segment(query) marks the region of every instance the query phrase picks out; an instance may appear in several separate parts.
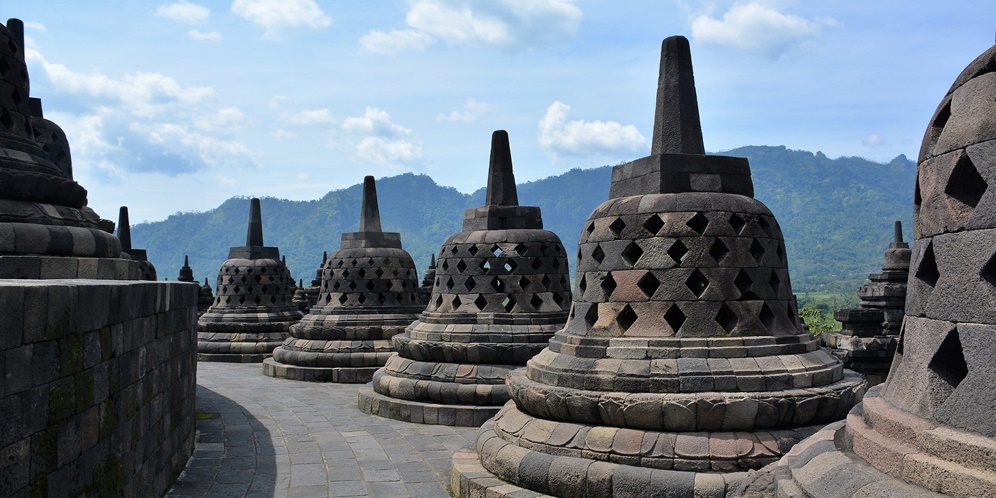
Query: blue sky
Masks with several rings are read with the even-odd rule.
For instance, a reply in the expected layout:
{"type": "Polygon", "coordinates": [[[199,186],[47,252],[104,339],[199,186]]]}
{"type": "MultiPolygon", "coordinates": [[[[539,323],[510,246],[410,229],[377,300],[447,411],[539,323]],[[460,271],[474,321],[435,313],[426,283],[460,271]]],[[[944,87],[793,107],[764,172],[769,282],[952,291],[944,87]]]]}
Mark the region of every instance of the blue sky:
{"type": "Polygon", "coordinates": [[[32,96],[43,98],[46,116],[64,127],[71,142],[76,179],[89,190],[90,205],[104,217],[115,218],[118,205],[129,205],[132,222],[162,219],[176,211],[209,210],[235,194],[307,200],[362,181],[363,175],[389,176],[412,171],[467,193],[485,185],[491,131],[508,130],[518,182],[632,159],[648,154],[661,39],[678,33],[690,38],[706,149],[717,152],[745,145],[780,145],[838,156],[860,156],[883,162],[903,153],[914,160],[930,114],[960,70],[994,42],[996,1],[749,0],[745,1],[642,0],[427,0],[359,2],[316,0],[5,0],[0,15],[25,20],[32,96]]]}

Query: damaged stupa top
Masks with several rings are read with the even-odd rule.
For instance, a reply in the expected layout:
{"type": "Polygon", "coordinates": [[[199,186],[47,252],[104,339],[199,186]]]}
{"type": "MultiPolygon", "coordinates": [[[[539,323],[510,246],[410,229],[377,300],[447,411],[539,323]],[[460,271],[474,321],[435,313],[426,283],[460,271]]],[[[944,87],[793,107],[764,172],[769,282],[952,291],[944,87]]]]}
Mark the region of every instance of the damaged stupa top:
{"type": "Polygon", "coordinates": [[[142,280],[148,280],[153,281],[157,280],[157,275],[155,267],[148,259],[146,250],[132,247],[129,216],[127,206],[121,206],[119,209],[119,220],[117,225],[118,233],[118,237],[121,242],[122,253],[127,254],[130,259],[138,262],[142,280]]]}
{"type": "Polygon", "coordinates": [[[263,372],[268,375],[302,380],[328,382],[365,383],[392,353],[391,337],[402,332],[424,307],[418,284],[418,276],[412,257],[402,247],[400,234],[396,232],[383,232],[375,181],[371,175],[364,178],[359,227],[357,232],[342,233],[341,247],[324,260],[318,300],[301,322],[290,329],[291,337],[273,351],[273,358],[264,362],[263,372]]]}
{"type": "Polygon", "coordinates": [[[372,389],[360,389],[360,408],[365,411],[408,421],[454,425],[479,425],[496,412],[509,397],[503,381],[509,370],[522,365],[545,346],[549,337],[565,323],[571,299],[566,252],[557,235],[543,228],[540,207],[519,206],[513,174],[508,134],[501,130],[493,132],[485,206],[465,210],[463,231],[447,238],[438,254],[428,306],[415,322],[393,341],[398,351],[374,376],[372,389]]]}
{"type": "MultiPolygon", "coordinates": [[[[614,168],[609,199],[593,210],[580,234],[573,308],[567,323],[525,367],[511,372],[506,382],[512,400],[478,432],[479,460],[470,480],[495,476],[534,491],[564,496],[607,495],[624,490],[648,494],[663,492],[679,496],[717,496],[747,471],[777,460],[788,447],[829,421],[840,419],[862,394],[865,382],[819,345],[819,341],[801,327],[790,283],[783,238],[774,216],[754,197],[747,159],[704,155],[688,43],[682,36],[663,41],[653,150],[652,155],[614,168]]],[[[454,458],[454,482],[473,494],[474,485],[462,482],[463,460],[454,458]]]]}
{"type": "Polygon", "coordinates": [[[138,264],[119,258],[121,247],[119,239],[101,229],[101,218],[86,206],[87,194],[85,189],[73,180],[68,140],[60,128],[42,117],[40,101],[29,96],[29,78],[24,56],[24,39],[23,22],[11,18],[6,25],[0,25],[0,83],[4,90],[0,94],[0,278],[70,278],[137,279],[139,274],[138,264]]]}
{"type": "Polygon", "coordinates": [[[280,257],[278,247],[264,247],[260,202],[259,198],[251,198],[246,246],[234,246],[229,249],[229,259],[224,262],[219,270],[214,304],[198,320],[198,357],[199,361],[261,362],[287,337],[290,326],[300,320],[302,314],[292,300],[290,275],[280,257]]]}

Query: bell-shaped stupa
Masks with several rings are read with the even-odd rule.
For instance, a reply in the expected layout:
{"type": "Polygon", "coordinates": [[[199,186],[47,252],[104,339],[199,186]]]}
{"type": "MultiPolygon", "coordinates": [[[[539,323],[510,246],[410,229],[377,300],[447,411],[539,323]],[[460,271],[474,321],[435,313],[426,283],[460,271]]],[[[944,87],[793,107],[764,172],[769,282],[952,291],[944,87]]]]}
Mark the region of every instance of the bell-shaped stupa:
{"type": "Polygon", "coordinates": [[[425,274],[421,283],[420,292],[423,297],[424,302],[428,303],[432,295],[432,290],[436,276],[436,263],[435,254],[431,255],[430,263],[426,270],[425,274]]]}
{"type": "Polygon", "coordinates": [[[198,361],[261,362],[288,337],[290,326],[301,319],[302,314],[293,303],[290,291],[289,273],[281,260],[278,248],[264,246],[259,198],[252,198],[250,204],[248,232],[245,246],[230,248],[229,259],[222,264],[217,280],[215,302],[198,320],[198,361]]]}
{"type": "Polygon", "coordinates": [[[454,487],[467,497],[494,485],[496,477],[513,486],[561,496],[719,496],[746,471],[776,461],[790,446],[831,421],[841,419],[864,392],[864,381],[819,345],[818,340],[801,327],[790,283],[782,234],[770,210],[755,198],[747,159],[704,154],[688,40],[673,36],[663,42],[655,124],[651,155],[613,168],[609,199],[593,211],[580,234],[574,305],[568,324],[551,339],[549,346],[506,380],[513,400],[480,429],[476,453],[456,454],[453,465],[454,487]]]}
{"type": "Polygon", "coordinates": [[[343,233],[340,249],[327,257],[324,265],[319,298],[316,304],[300,323],[291,328],[291,336],[264,363],[263,372],[271,376],[318,382],[368,383],[375,371],[383,366],[392,353],[391,338],[402,332],[424,307],[418,292],[418,274],[411,256],[402,247],[400,233],[382,231],[375,182],[371,175],[364,179],[360,224],[357,232],[343,233]]]}
{"type": "Polygon", "coordinates": [[[189,265],[189,258],[185,254],[184,264],[179,271],[178,275],[177,280],[183,282],[194,282],[195,280],[192,269],[189,265]]]}
{"type": "Polygon", "coordinates": [[[904,313],[911,252],[908,243],[904,242],[901,222],[896,220],[894,228],[894,240],[885,252],[885,261],[881,272],[869,274],[869,283],[858,288],[857,293],[861,303],[858,308],[836,310],[833,317],[843,325],[841,331],[821,334],[821,341],[844,362],[844,367],[865,375],[870,387],[884,382],[891,365],[897,344],[904,313]]]}
{"type": "Polygon", "coordinates": [[[207,277],[205,277],[204,282],[200,289],[198,296],[198,317],[203,316],[214,302],[214,296],[207,277]]]}
{"type": "Polygon", "coordinates": [[[543,229],[540,207],[518,206],[507,132],[497,131],[493,133],[486,206],[465,210],[463,231],[447,238],[439,253],[434,284],[427,308],[403,335],[393,338],[397,352],[374,377],[372,389],[362,388],[358,397],[361,411],[413,422],[449,425],[478,426],[493,415],[510,398],[504,382],[506,375],[543,349],[551,336],[565,324],[571,300],[566,251],[556,234],[543,229]]]}
{"type": "Polygon", "coordinates": [[[69,145],[60,127],[42,116],[41,100],[29,98],[29,80],[25,60],[23,22],[11,18],[6,25],[0,25],[0,81],[4,89],[0,98],[0,278],[54,279],[71,278],[134,280],[139,278],[138,263],[120,258],[122,247],[118,238],[104,230],[100,217],[86,206],[87,191],[73,180],[69,145]]]}
{"type": "Polygon", "coordinates": [[[996,497],[996,340],[996,201],[996,140],[996,46],[981,54],[959,75],[938,106],[926,131],[919,156],[917,182],[914,194],[914,237],[905,311],[897,350],[886,382],[869,390],[862,403],[849,413],[846,421],[829,425],[799,445],[779,463],[745,481],[735,496],[842,497],[870,496],[904,498],[925,496],[996,497]]]}
{"type": "Polygon", "coordinates": [[[132,260],[138,262],[140,273],[140,279],[152,281],[158,280],[155,267],[148,259],[146,250],[132,247],[128,209],[126,206],[121,206],[119,212],[119,220],[117,225],[118,237],[121,242],[122,253],[122,257],[126,256],[132,260]]]}

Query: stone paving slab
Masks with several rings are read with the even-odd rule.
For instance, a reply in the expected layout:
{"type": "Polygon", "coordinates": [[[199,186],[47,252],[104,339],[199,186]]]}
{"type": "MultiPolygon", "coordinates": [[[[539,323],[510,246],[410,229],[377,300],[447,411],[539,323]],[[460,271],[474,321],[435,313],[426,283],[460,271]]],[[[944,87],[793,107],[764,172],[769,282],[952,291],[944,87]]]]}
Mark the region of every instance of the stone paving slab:
{"type": "Polygon", "coordinates": [[[409,496],[446,498],[452,455],[460,449],[473,448],[478,428],[414,424],[365,414],[357,408],[357,385],[303,382],[264,376],[259,364],[208,363],[200,362],[197,374],[197,431],[195,451],[186,468],[167,496],[177,498],[204,497],[270,497],[409,496]]]}

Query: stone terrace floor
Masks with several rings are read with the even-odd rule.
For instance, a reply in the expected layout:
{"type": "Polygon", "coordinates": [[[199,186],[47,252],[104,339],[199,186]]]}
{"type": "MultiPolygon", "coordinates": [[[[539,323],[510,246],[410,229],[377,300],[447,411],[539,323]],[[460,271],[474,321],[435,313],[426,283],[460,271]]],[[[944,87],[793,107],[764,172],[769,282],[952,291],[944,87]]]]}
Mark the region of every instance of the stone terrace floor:
{"type": "Polygon", "coordinates": [[[260,364],[240,364],[200,362],[197,367],[197,430],[195,452],[167,497],[324,497],[328,496],[427,497],[449,497],[447,486],[452,453],[463,448],[472,448],[478,429],[407,423],[365,414],[357,409],[357,385],[293,381],[263,376],[260,364]]]}

